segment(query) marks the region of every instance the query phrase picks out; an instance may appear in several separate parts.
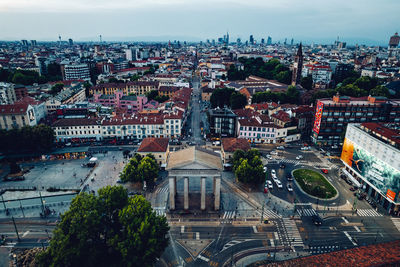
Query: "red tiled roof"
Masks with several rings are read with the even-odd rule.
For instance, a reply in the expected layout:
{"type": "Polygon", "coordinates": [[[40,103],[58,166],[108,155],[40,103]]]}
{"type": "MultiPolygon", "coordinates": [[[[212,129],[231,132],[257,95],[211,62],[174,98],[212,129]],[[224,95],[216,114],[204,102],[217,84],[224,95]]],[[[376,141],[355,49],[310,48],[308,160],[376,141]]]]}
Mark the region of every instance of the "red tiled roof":
{"type": "Polygon", "coordinates": [[[156,138],[152,137],[150,138],[144,138],[138,150],[138,152],[166,152],[168,147],[169,139],[167,138],[156,138]]]}
{"type": "Polygon", "coordinates": [[[239,119],[238,122],[240,126],[246,126],[261,127],[261,123],[254,118],[248,118],[244,119],[239,119]]]}
{"type": "Polygon", "coordinates": [[[100,125],[100,123],[99,119],[95,118],[62,118],[64,119],[60,119],[54,122],[52,126],[55,127],[74,126],[81,126],[96,125],[100,125]]]}
{"type": "Polygon", "coordinates": [[[233,110],[234,113],[239,117],[249,118],[251,117],[258,116],[259,114],[253,110],[251,109],[236,109],[238,110],[233,110]]]}
{"type": "Polygon", "coordinates": [[[290,122],[291,120],[289,114],[282,110],[280,110],[276,113],[271,115],[271,117],[272,117],[284,122],[290,122]]]}
{"type": "Polygon", "coordinates": [[[259,265],[265,267],[276,267],[274,266],[286,267],[320,266],[396,266],[400,266],[400,240],[378,244],[376,244],[349,249],[333,252],[305,257],[274,263],[259,265]]]}
{"type": "Polygon", "coordinates": [[[0,114],[5,115],[24,114],[26,114],[27,109],[29,105],[30,104],[24,103],[18,103],[16,104],[4,105],[0,105],[0,114]]]}
{"type": "Polygon", "coordinates": [[[234,152],[234,151],[239,149],[245,151],[249,150],[250,149],[250,145],[248,141],[246,139],[240,138],[222,138],[222,146],[224,151],[227,152],[234,152]]]}
{"type": "Polygon", "coordinates": [[[268,109],[269,106],[268,103],[254,103],[256,104],[252,104],[251,107],[252,107],[256,110],[264,110],[268,109]]]}
{"type": "Polygon", "coordinates": [[[388,128],[383,125],[379,123],[371,122],[367,123],[362,123],[361,125],[366,128],[376,135],[379,135],[389,140],[398,144],[400,144],[400,131],[388,128]]]}

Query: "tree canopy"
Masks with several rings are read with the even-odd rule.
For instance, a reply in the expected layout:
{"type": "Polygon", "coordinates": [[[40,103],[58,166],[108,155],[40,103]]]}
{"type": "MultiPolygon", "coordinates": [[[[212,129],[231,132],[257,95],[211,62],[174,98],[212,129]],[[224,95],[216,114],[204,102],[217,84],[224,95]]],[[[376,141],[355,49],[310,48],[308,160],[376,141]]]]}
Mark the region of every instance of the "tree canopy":
{"type": "Polygon", "coordinates": [[[50,93],[53,95],[55,95],[61,91],[64,87],[64,84],[62,83],[56,83],[56,84],[52,86],[50,93]]]}
{"type": "Polygon", "coordinates": [[[262,162],[260,156],[261,158],[259,151],[255,149],[252,149],[246,152],[237,149],[234,153],[232,161],[235,174],[239,181],[245,183],[252,184],[256,185],[264,181],[265,176],[264,174],[262,162]]]}
{"type": "Polygon", "coordinates": [[[124,182],[141,182],[146,181],[146,183],[151,185],[158,176],[159,167],[153,155],[152,154],[148,154],[144,157],[136,153],[125,166],[119,178],[124,182]]]}
{"type": "Polygon", "coordinates": [[[291,72],[288,67],[280,63],[278,59],[272,59],[266,62],[264,62],[262,58],[239,58],[239,60],[244,66],[244,70],[238,70],[233,64],[228,71],[228,80],[242,80],[251,75],[255,75],[263,78],[270,79],[274,79],[286,84],[290,84],[291,80],[291,72]]]}
{"type": "Polygon", "coordinates": [[[252,100],[253,103],[259,103],[272,101],[273,102],[279,102],[283,104],[289,103],[292,104],[298,104],[300,101],[300,93],[297,89],[297,88],[293,86],[289,86],[286,92],[285,93],[277,92],[266,91],[262,92],[258,92],[253,95],[252,100]]]}
{"type": "Polygon", "coordinates": [[[23,70],[11,69],[13,70],[5,69],[0,69],[0,82],[9,82],[17,84],[28,85],[32,85],[35,83],[42,84],[51,81],[58,81],[62,80],[61,71],[60,65],[56,63],[51,63],[47,65],[47,73],[41,77],[38,72],[29,70],[23,70]]]}
{"type": "Polygon", "coordinates": [[[83,192],[78,195],[72,200],[70,208],[61,216],[61,220],[55,228],[49,247],[44,251],[38,254],[36,258],[39,266],[134,266],[153,266],[156,259],[161,256],[169,241],[167,235],[169,228],[165,216],[157,216],[150,204],[143,196],[128,197],[127,190],[120,186],[108,186],[99,190],[97,196],[83,192]]]}
{"type": "Polygon", "coordinates": [[[20,129],[4,130],[0,130],[0,151],[3,152],[11,151],[15,152],[36,151],[34,152],[41,151],[39,152],[51,150],[54,142],[54,132],[52,128],[43,124],[33,126],[26,126],[20,129]]]}
{"type": "Polygon", "coordinates": [[[211,105],[212,109],[217,107],[222,108],[225,106],[229,107],[233,109],[241,109],[245,107],[247,103],[247,97],[239,92],[237,92],[231,88],[218,88],[213,91],[213,92],[210,98],[211,105]]]}
{"type": "Polygon", "coordinates": [[[167,101],[170,98],[167,96],[163,95],[159,95],[159,92],[156,90],[152,90],[148,92],[147,91],[146,95],[149,100],[154,100],[160,103],[167,101]]]}

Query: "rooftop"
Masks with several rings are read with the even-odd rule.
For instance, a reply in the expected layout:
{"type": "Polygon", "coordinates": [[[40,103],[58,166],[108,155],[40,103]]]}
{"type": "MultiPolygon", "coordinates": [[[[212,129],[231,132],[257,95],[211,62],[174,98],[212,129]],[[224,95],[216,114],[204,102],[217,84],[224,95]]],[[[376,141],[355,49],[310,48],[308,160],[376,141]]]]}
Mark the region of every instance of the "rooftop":
{"type": "Polygon", "coordinates": [[[138,147],[138,152],[166,152],[168,147],[169,139],[167,138],[144,138],[139,148],[138,147]]]}
{"type": "Polygon", "coordinates": [[[246,151],[250,149],[250,145],[247,139],[237,138],[222,138],[222,147],[225,152],[233,152],[237,150],[241,150],[246,151]]]}

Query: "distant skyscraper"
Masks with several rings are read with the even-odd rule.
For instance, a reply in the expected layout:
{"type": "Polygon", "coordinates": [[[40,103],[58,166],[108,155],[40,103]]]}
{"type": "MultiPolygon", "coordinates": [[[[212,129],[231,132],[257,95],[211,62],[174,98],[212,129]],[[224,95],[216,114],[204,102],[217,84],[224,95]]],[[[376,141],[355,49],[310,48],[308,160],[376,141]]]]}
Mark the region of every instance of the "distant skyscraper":
{"type": "Polygon", "coordinates": [[[32,46],[36,46],[37,45],[37,41],[35,40],[31,40],[31,44],[32,46]]]}
{"type": "Polygon", "coordinates": [[[291,46],[293,46],[294,40],[292,37],[291,42],[291,46]]]}
{"type": "Polygon", "coordinates": [[[28,41],[26,40],[21,40],[21,44],[24,46],[28,46],[28,41]]]}
{"type": "Polygon", "coordinates": [[[264,44],[265,43],[265,39],[263,37],[261,40],[261,44],[264,44]]]}
{"type": "Polygon", "coordinates": [[[399,44],[400,40],[400,37],[397,32],[392,36],[391,37],[389,43],[389,48],[397,48],[399,44]]]}
{"type": "Polygon", "coordinates": [[[237,44],[241,44],[241,38],[237,38],[237,44]]]}
{"type": "Polygon", "coordinates": [[[302,44],[300,43],[297,53],[295,57],[295,60],[293,68],[292,81],[292,85],[295,85],[300,84],[301,78],[302,69],[303,63],[302,44]]]}
{"type": "Polygon", "coordinates": [[[254,39],[253,35],[250,35],[249,41],[251,46],[253,43],[254,45],[254,39]]]}
{"type": "Polygon", "coordinates": [[[70,37],[70,39],[68,39],[69,45],[72,46],[73,46],[73,41],[70,37]]]}
{"type": "Polygon", "coordinates": [[[267,41],[267,45],[271,45],[272,43],[272,38],[269,36],[268,35],[267,41]]]}
{"type": "Polygon", "coordinates": [[[287,43],[287,38],[285,38],[284,45],[288,44],[287,43]]]}
{"type": "Polygon", "coordinates": [[[227,32],[225,40],[225,42],[228,46],[229,42],[229,33],[227,32]]]}

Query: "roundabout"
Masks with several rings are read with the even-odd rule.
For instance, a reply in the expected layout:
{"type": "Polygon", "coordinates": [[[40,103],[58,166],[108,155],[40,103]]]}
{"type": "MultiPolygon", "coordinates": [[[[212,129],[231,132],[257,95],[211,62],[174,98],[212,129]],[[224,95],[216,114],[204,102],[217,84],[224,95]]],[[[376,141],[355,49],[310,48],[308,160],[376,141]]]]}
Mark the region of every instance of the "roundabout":
{"type": "Polygon", "coordinates": [[[294,180],[300,189],[306,194],[313,198],[324,200],[332,200],[338,197],[338,192],[336,188],[321,174],[313,170],[309,169],[297,169],[292,171],[292,174],[295,179],[294,180]]]}

